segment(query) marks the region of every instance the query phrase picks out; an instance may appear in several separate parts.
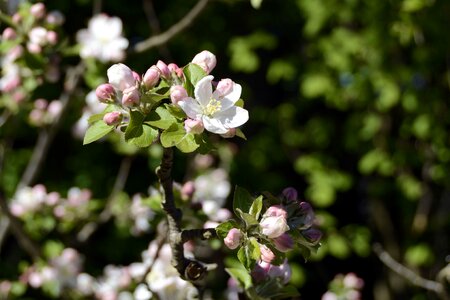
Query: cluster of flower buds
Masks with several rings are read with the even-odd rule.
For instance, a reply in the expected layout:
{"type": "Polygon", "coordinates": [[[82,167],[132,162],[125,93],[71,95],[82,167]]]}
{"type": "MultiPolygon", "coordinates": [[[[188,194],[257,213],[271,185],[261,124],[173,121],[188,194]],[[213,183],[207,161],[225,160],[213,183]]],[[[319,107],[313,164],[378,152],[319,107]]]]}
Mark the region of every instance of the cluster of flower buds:
{"type": "Polygon", "coordinates": [[[263,260],[257,263],[251,274],[256,283],[265,281],[268,278],[280,278],[282,283],[284,284],[288,283],[291,278],[292,272],[287,260],[286,258],[281,265],[274,265],[267,262],[263,260]]]}
{"type": "Polygon", "coordinates": [[[214,54],[205,50],[196,55],[191,63],[201,68],[204,76],[195,84],[193,94],[189,94],[187,86],[190,84],[185,76],[184,69],[173,63],[167,64],[160,60],[149,68],[143,76],[121,63],[112,65],[107,72],[108,82],[98,86],[96,90],[97,97],[100,102],[108,104],[114,104],[116,110],[107,112],[102,120],[108,125],[118,126],[125,124],[129,117],[129,110],[137,110],[146,115],[152,111],[160,100],[166,98],[170,100],[170,104],[183,111],[186,115],[184,122],[184,128],[187,133],[200,134],[205,130],[227,137],[233,137],[236,133],[236,128],[248,121],[248,112],[235,104],[241,97],[241,86],[230,79],[223,79],[218,82],[213,82],[213,76],[209,75],[216,65],[216,58],[214,54]],[[216,87],[214,93],[212,87],[216,87]]]}
{"type": "Polygon", "coordinates": [[[30,123],[38,127],[51,124],[58,118],[61,112],[62,108],[62,103],[58,100],[54,100],[49,103],[46,99],[38,99],[34,101],[34,109],[30,112],[29,117],[30,123]]]}

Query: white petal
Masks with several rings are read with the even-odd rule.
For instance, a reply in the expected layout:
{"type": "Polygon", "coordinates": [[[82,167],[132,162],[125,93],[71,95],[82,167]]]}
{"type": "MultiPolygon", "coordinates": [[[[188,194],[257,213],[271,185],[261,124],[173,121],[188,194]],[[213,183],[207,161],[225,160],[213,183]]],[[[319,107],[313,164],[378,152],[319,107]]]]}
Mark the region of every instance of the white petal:
{"type": "Polygon", "coordinates": [[[205,116],[203,116],[202,119],[205,129],[209,131],[210,132],[218,134],[223,134],[227,132],[229,130],[217,119],[212,118],[205,116]]]}
{"type": "MultiPolygon", "coordinates": [[[[227,95],[224,97],[223,101],[226,99],[228,103],[228,101],[234,105],[240,98],[241,96],[242,88],[240,84],[235,83],[234,82],[232,91],[227,95]]],[[[222,105],[222,110],[225,110],[232,106],[227,107],[223,106],[222,105]]]]}
{"type": "Polygon", "coordinates": [[[107,72],[108,80],[109,78],[109,83],[115,88],[121,91],[123,91],[126,89],[135,85],[135,80],[131,69],[127,66],[119,63],[120,64],[115,64],[108,69],[107,72]]]}
{"type": "Polygon", "coordinates": [[[197,83],[195,87],[194,93],[196,98],[202,106],[206,106],[209,102],[211,98],[212,94],[212,86],[211,81],[213,80],[213,76],[212,75],[208,75],[203,78],[199,81],[197,83]]]}
{"type": "Polygon", "coordinates": [[[215,114],[214,117],[220,121],[226,128],[235,128],[240,126],[247,122],[249,118],[248,111],[240,107],[238,107],[234,106],[226,110],[221,111],[215,114]]]}
{"type": "Polygon", "coordinates": [[[201,108],[200,106],[194,98],[188,97],[178,102],[178,104],[183,110],[187,115],[189,118],[194,119],[198,119],[201,114],[201,108]]]}

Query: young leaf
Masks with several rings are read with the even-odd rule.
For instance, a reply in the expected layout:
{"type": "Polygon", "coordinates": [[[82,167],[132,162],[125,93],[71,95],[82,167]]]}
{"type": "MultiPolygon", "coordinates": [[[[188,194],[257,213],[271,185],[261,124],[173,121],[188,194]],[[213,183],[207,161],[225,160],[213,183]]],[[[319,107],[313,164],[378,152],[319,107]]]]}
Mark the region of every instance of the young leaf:
{"type": "Polygon", "coordinates": [[[264,197],[260,196],[259,197],[255,199],[251,206],[249,210],[249,214],[253,215],[257,221],[258,217],[259,218],[260,213],[262,209],[262,202],[263,198],[264,197]]]}
{"type": "Polygon", "coordinates": [[[259,244],[256,239],[257,238],[251,237],[249,240],[249,247],[250,257],[251,259],[256,261],[260,260],[260,256],[261,256],[259,244]]]}
{"type": "Polygon", "coordinates": [[[252,215],[251,214],[242,212],[242,210],[238,208],[236,208],[236,215],[238,216],[244,221],[246,230],[250,230],[253,226],[253,228],[258,227],[259,223],[256,218],[252,215]]]}
{"type": "Polygon", "coordinates": [[[236,221],[232,220],[229,220],[225,222],[218,225],[215,229],[217,234],[219,238],[224,239],[227,235],[230,229],[231,230],[233,228],[238,228],[238,225],[236,221]]]}
{"type": "Polygon", "coordinates": [[[150,146],[157,137],[158,135],[158,130],[157,130],[146,124],[142,124],[139,130],[135,131],[137,136],[130,138],[129,138],[127,142],[134,145],[138,147],[142,147],[142,148],[150,146]],[[138,136],[137,134],[140,132],[138,136]]]}
{"type": "Polygon", "coordinates": [[[165,108],[161,106],[160,105],[157,109],[150,114],[147,120],[150,120],[145,122],[146,123],[152,126],[162,129],[167,129],[173,124],[176,122],[176,118],[165,108]]]}
{"type": "Polygon", "coordinates": [[[252,280],[251,276],[248,272],[247,270],[239,268],[225,268],[225,271],[238,282],[246,289],[252,287],[252,280]]]}
{"type": "Polygon", "coordinates": [[[248,191],[238,186],[236,186],[233,199],[233,209],[236,215],[237,213],[238,215],[237,208],[238,208],[243,212],[249,212],[251,206],[254,200],[253,198],[248,191]]]}
{"type": "Polygon", "coordinates": [[[125,134],[125,140],[128,142],[129,139],[141,136],[143,131],[142,126],[145,116],[141,113],[137,111],[130,111],[130,120],[129,124],[126,129],[125,134]]]}
{"type": "Polygon", "coordinates": [[[199,66],[197,64],[189,63],[188,65],[184,67],[183,72],[189,82],[195,87],[195,86],[199,80],[200,80],[207,75],[203,69],[199,66]]]}
{"type": "Polygon", "coordinates": [[[236,136],[237,136],[245,140],[247,140],[246,136],[245,135],[242,131],[241,129],[237,128],[236,129],[236,136]]]}
{"type": "Polygon", "coordinates": [[[83,141],[83,145],[85,145],[93,142],[103,137],[109,133],[113,130],[114,126],[110,126],[103,122],[103,120],[99,120],[91,125],[87,130],[83,141]]]}
{"type": "Polygon", "coordinates": [[[176,146],[181,152],[187,153],[195,151],[199,146],[195,139],[195,135],[186,132],[181,124],[175,123],[162,133],[160,138],[162,146],[167,148],[169,147],[176,146]]]}

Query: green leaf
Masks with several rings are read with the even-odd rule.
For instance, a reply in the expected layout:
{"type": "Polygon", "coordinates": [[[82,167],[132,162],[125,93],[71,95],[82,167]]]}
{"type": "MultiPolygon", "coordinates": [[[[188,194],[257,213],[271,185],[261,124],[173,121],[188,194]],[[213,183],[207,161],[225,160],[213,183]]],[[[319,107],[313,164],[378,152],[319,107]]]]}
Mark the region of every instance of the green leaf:
{"type": "Polygon", "coordinates": [[[103,137],[109,133],[113,130],[114,126],[110,126],[103,122],[103,119],[92,124],[87,130],[83,141],[83,145],[85,145],[93,142],[103,137]]]}
{"type": "Polygon", "coordinates": [[[167,148],[170,147],[175,146],[181,151],[185,153],[189,153],[194,151],[200,146],[197,142],[194,135],[190,133],[186,133],[186,132],[181,124],[175,123],[162,133],[160,138],[162,146],[167,148]]]}
{"type": "Polygon", "coordinates": [[[263,198],[264,197],[260,196],[259,197],[255,199],[251,206],[249,210],[249,214],[250,214],[255,217],[256,221],[259,217],[260,213],[262,209],[262,203],[263,198]]]}
{"type": "Polygon", "coordinates": [[[252,287],[252,280],[251,276],[248,272],[247,270],[239,268],[225,268],[225,271],[233,278],[238,282],[246,289],[252,287]]]}
{"type": "Polygon", "coordinates": [[[238,216],[243,220],[245,224],[245,228],[249,231],[250,231],[253,229],[258,227],[259,225],[259,223],[256,218],[252,215],[248,213],[244,213],[241,209],[237,208],[236,210],[237,212],[237,216],[238,216]]]}
{"type": "Polygon", "coordinates": [[[243,212],[249,212],[250,208],[255,200],[253,198],[248,191],[243,188],[236,186],[233,199],[233,209],[236,215],[237,213],[238,215],[237,208],[238,208],[243,212]]]}
{"type": "Polygon", "coordinates": [[[249,246],[250,256],[252,260],[258,261],[260,258],[261,254],[259,244],[256,239],[257,238],[251,237],[249,240],[249,246]]]}
{"type": "Polygon", "coordinates": [[[260,258],[260,249],[257,240],[253,237],[249,239],[247,243],[239,249],[237,256],[239,260],[248,271],[251,271],[254,267],[256,263],[260,258]]]}
{"type": "Polygon", "coordinates": [[[88,124],[91,124],[103,119],[104,115],[109,112],[115,111],[116,109],[115,105],[108,105],[103,111],[102,113],[96,114],[91,115],[88,120],[88,124]]]}
{"type": "Polygon", "coordinates": [[[126,129],[125,134],[125,139],[128,143],[128,140],[137,137],[141,136],[143,132],[142,126],[145,116],[141,113],[137,111],[130,111],[130,120],[129,124],[126,129]]]}
{"type": "Polygon", "coordinates": [[[188,65],[184,67],[183,72],[189,82],[194,86],[194,88],[198,81],[199,81],[208,74],[198,65],[193,63],[189,63],[188,65]]]}
{"type": "Polygon", "coordinates": [[[215,229],[217,234],[219,238],[224,239],[227,235],[230,229],[231,230],[233,228],[238,228],[238,225],[236,221],[232,220],[229,220],[225,222],[218,225],[215,229]]]}
{"type": "Polygon", "coordinates": [[[236,136],[237,136],[245,140],[247,140],[246,136],[245,135],[242,131],[241,129],[237,128],[236,129],[236,136]]]}
{"type": "Polygon", "coordinates": [[[165,108],[176,118],[179,119],[184,119],[186,118],[186,114],[185,113],[181,108],[181,107],[169,104],[165,104],[165,108]]]}
{"type": "Polygon", "coordinates": [[[142,148],[150,146],[156,139],[158,135],[158,130],[157,130],[146,124],[144,124],[140,127],[142,131],[140,135],[129,139],[128,140],[127,142],[134,145],[138,147],[142,147],[142,148]]]}
{"type": "Polygon", "coordinates": [[[162,129],[168,129],[170,126],[176,122],[176,118],[165,108],[161,106],[159,106],[156,110],[151,113],[148,118],[151,120],[144,122],[151,125],[152,126],[162,129]]]}

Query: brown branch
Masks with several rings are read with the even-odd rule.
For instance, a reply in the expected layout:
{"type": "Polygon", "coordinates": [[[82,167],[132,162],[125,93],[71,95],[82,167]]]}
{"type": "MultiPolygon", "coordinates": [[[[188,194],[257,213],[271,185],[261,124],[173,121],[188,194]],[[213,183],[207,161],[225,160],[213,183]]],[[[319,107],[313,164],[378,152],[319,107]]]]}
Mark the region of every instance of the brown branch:
{"type": "Polygon", "coordinates": [[[163,156],[161,164],[156,172],[164,192],[164,196],[162,204],[163,208],[167,215],[168,229],[168,239],[172,252],[172,264],[177,270],[181,277],[186,280],[193,282],[203,277],[207,273],[207,268],[201,263],[197,261],[188,259],[184,256],[184,252],[181,226],[182,212],[175,205],[173,194],[173,183],[171,173],[173,162],[173,148],[164,148],[163,156]]]}
{"type": "Polygon", "coordinates": [[[133,48],[130,48],[130,52],[140,53],[150,49],[156,47],[160,46],[166,43],[172,38],[190,26],[193,22],[200,14],[206,6],[209,0],[199,0],[197,4],[180,20],[166,31],[160,34],[156,35],[136,44],[133,48]]]}
{"type": "Polygon", "coordinates": [[[383,247],[377,243],[373,245],[373,250],[381,261],[390,269],[397,274],[410,282],[414,285],[436,293],[438,295],[442,297],[442,299],[448,299],[445,295],[445,291],[443,285],[439,282],[431,280],[426,279],[417,274],[413,271],[393,259],[391,255],[383,249],[383,247]]]}

